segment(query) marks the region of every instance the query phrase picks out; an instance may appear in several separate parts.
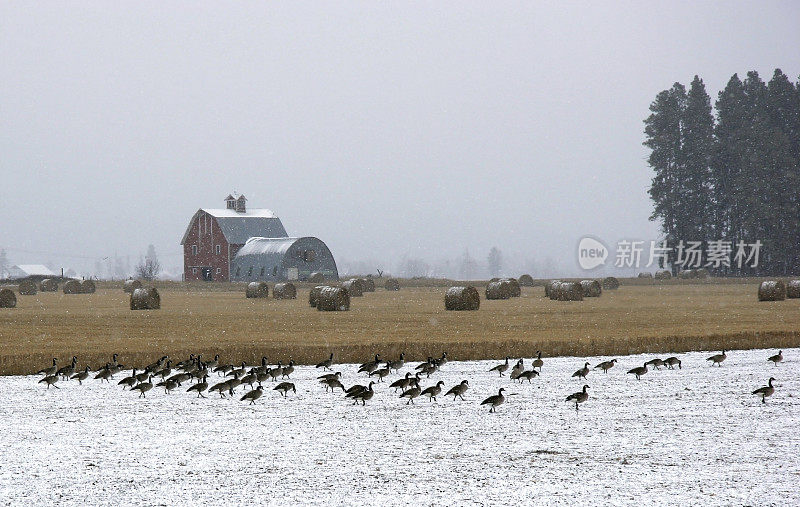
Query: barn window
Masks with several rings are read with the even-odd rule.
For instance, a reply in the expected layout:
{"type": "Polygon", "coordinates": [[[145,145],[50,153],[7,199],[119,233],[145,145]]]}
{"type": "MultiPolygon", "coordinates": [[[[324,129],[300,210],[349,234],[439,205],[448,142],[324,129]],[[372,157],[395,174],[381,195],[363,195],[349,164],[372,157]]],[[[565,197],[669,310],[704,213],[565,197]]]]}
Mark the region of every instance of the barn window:
{"type": "Polygon", "coordinates": [[[197,274],[197,268],[192,268],[192,274],[197,274]]]}
{"type": "Polygon", "coordinates": [[[278,267],[276,266],[275,267],[274,265],[273,270],[272,276],[274,277],[277,276],[277,271],[278,267]]]}
{"type": "Polygon", "coordinates": [[[221,254],[221,245],[216,245],[216,253],[217,255],[221,254]]]}
{"type": "Polygon", "coordinates": [[[250,277],[252,276],[253,268],[253,266],[250,266],[248,270],[248,272],[247,276],[250,277]]]}
{"type": "Polygon", "coordinates": [[[265,268],[263,265],[260,272],[260,276],[263,277],[265,273],[265,268]]]}
{"type": "Polygon", "coordinates": [[[192,255],[197,255],[198,253],[198,246],[196,245],[192,245],[192,255]]]}
{"type": "Polygon", "coordinates": [[[234,276],[240,276],[240,267],[237,267],[236,270],[236,275],[234,276]]]}

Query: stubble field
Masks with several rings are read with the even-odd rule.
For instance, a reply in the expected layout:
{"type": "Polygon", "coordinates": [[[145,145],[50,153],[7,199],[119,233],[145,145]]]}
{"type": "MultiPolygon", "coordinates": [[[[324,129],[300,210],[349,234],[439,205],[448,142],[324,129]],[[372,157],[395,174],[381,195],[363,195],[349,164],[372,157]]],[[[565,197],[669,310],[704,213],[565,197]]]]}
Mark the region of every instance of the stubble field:
{"type": "Polygon", "coordinates": [[[207,358],[219,352],[222,361],[258,363],[263,355],[272,363],[292,359],[301,364],[315,363],[333,352],[339,362],[361,362],[375,353],[392,358],[404,351],[408,360],[417,360],[447,352],[452,359],[471,360],[505,357],[532,357],[538,349],[548,356],[616,355],[722,349],[785,348],[800,346],[800,300],[758,303],[755,284],[695,284],[629,285],[580,302],[556,302],[544,298],[542,287],[523,287],[522,297],[503,301],[482,301],[479,312],[446,312],[443,307],[443,287],[405,288],[398,292],[378,291],[353,300],[350,312],[319,312],[308,305],[308,288],[300,288],[297,300],[245,299],[243,291],[216,286],[213,291],[175,285],[161,287],[162,309],[157,311],[130,311],[127,296],[120,288],[102,287],[92,295],[65,295],[59,292],[18,297],[18,308],[0,310],[0,371],[1,375],[32,373],[58,356],[60,365],[67,364],[71,356],[78,355],[80,367],[99,368],[116,352],[125,364],[145,364],[164,354],[179,358],[200,352],[207,358]]]}

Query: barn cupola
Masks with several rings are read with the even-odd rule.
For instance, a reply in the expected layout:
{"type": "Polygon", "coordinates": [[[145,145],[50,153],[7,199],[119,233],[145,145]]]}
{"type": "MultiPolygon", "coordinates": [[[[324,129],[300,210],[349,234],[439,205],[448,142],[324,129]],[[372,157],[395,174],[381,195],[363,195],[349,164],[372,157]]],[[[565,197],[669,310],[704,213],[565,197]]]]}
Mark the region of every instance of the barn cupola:
{"type": "Polygon", "coordinates": [[[226,209],[234,210],[236,206],[236,200],[233,196],[229,194],[225,199],[226,205],[226,209]]]}
{"type": "Polygon", "coordinates": [[[236,199],[235,204],[235,211],[241,213],[246,213],[246,199],[244,195],[241,195],[236,199]]]}

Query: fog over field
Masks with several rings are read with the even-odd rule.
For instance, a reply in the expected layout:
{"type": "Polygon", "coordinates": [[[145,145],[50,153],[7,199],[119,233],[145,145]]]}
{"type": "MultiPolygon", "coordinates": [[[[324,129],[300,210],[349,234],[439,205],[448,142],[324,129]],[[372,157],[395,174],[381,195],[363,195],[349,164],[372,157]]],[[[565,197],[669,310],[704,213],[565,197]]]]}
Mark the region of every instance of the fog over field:
{"type": "Polygon", "coordinates": [[[587,233],[612,243],[620,239],[658,239],[647,190],[653,173],[647,165],[642,122],[656,93],[700,74],[713,100],[732,74],[757,70],[765,80],[778,67],[795,83],[800,73],[800,5],[794,2],[451,3],[296,3],[234,4],[211,2],[68,3],[2,2],[0,6],[0,240],[11,264],[48,264],[92,275],[116,254],[133,265],[152,243],[166,272],[174,274],[182,270],[180,239],[193,213],[200,207],[224,207],[222,199],[233,190],[245,194],[250,207],[274,209],[292,236],[316,235],[328,244],[343,272],[372,272],[377,267],[411,276],[410,262],[428,266],[427,274],[455,276],[466,251],[479,264],[473,275],[481,277],[490,247],[502,250],[506,275],[530,272],[540,276],[576,273],[575,245],[587,233]]]}

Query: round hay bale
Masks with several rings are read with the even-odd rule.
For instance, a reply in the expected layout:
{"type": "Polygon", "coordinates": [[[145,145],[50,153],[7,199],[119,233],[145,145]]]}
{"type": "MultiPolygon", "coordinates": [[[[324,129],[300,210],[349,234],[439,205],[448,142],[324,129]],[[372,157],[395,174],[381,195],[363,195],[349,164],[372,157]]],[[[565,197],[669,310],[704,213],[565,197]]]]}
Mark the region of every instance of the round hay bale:
{"type": "Polygon", "coordinates": [[[583,280],[579,282],[582,289],[582,293],[584,297],[600,297],[602,293],[602,289],[601,285],[598,281],[594,280],[583,280]]]}
{"type": "Polygon", "coordinates": [[[151,287],[145,288],[136,288],[131,294],[130,299],[130,310],[153,310],[160,309],[160,296],[157,290],[151,287]]]}
{"type": "Polygon", "coordinates": [[[683,270],[678,273],[678,277],[681,279],[691,279],[696,277],[695,272],[694,270],[688,269],[687,270],[683,270]]]}
{"type": "Polygon", "coordinates": [[[6,288],[2,288],[0,291],[0,308],[15,308],[17,303],[17,298],[15,293],[10,289],[6,288]]]}
{"type": "Polygon", "coordinates": [[[350,297],[363,297],[363,284],[361,279],[351,279],[346,281],[341,285],[347,290],[350,297]]]}
{"type": "Polygon", "coordinates": [[[551,290],[550,299],[561,301],[582,301],[583,297],[583,290],[581,284],[578,282],[558,282],[551,290]]]}
{"type": "Polygon", "coordinates": [[[123,291],[126,293],[132,293],[134,290],[142,287],[141,281],[137,280],[129,279],[124,282],[123,287],[123,291]]]}
{"type": "Polygon", "coordinates": [[[445,297],[445,306],[446,310],[459,311],[471,311],[478,310],[480,305],[480,297],[476,288],[472,286],[463,287],[463,286],[449,288],[446,292],[445,297]]]}
{"type": "Polygon", "coordinates": [[[70,279],[65,282],[62,289],[64,294],[81,294],[81,285],[79,281],[74,279],[70,279]]]}
{"type": "Polygon", "coordinates": [[[296,299],[297,294],[297,290],[294,284],[288,282],[276,284],[273,289],[273,295],[274,299],[296,299]]]}
{"type": "Polygon", "coordinates": [[[527,274],[524,274],[519,277],[518,282],[519,280],[519,285],[522,286],[530,287],[534,286],[534,281],[531,275],[527,274]]]}
{"type": "Polygon", "coordinates": [[[350,307],[350,296],[348,290],[342,287],[333,287],[325,286],[320,289],[319,297],[316,304],[318,311],[347,311],[350,307]]]}
{"type": "Polygon", "coordinates": [[[709,277],[710,276],[710,272],[705,268],[700,268],[694,271],[694,277],[700,279],[705,279],[709,277]]]}
{"type": "Polygon", "coordinates": [[[549,297],[553,299],[551,296],[553,289],[556,285],[557,284],[561,282],[560,280],[551,280],[547,282],[546,282],[544,286],[545,292],[545,297],[549,297]]]}
{"type": "Polygon", "coordinates": [[[57,280],[53,279],[44,279],[40,282],[39,289],[42,292],[56,292],[58,289],[58,284],[57,280]]]}
{"type": "Polygon", "coordinates": [[[601,285],[603,289],[608,290],[615,290],[619,288],[620,284],[619,280],[615,277],[611,276],[609,277],[605,277],[602,281],[601,285]]]}
{"type": "Polygon", "coordinates": [[[384,285],[385,290],[390,291],[399,291],[400,289],[400,284],[398,280],[393,278],[388,278],[390,279],[387,279],[384,285]]]}
{"type": "Polygon", "coordinates": [[[88,279],[82,281],[80,285],[80,293],[85,294],[91,294],[96,292],[96,286],[93,280],[88,279]]]}
{"type": "Polygon", "coordinates": [[[324,285],[314,286],[310,291],[309,296],[309,303],[312,308],[317,306],[322,289],[328,286],[324,285]]]}
{"type": "Polygon", "coordinates": [[[374,279],[371,277],[366,277],[368,278],[361,279],[362,284],[363,292],[375,292],[375,286],[374,279]]]}
{"type": "Polygon", "coordinates": [[[251,282],[247,285],[246,290],[246,298],[267,298],[269,294],[269,287],[266,282],[260,281],[262,282],[251,282]]]}
{"type": "Polygon", "coordinates": [[[639,278],[648,278],[652,279],[653,278],[653,274],[650,272],[641,272],[636,276],[639,278]]]}
{"type": "Polygon", "coordinates": [[[800,298],[800,279],[796,279],[795,280],[791,280],[787,283],[786,298],[800,298]]]}
{"type": "Polygon", "coordinates": [[[760,284],[758,292],[758,301],[781,301],[786,299],[786,292],[787,294],[786,284],[780,280],[772,280],[768,281],[764,281],[760,284]]]}
{"type": "Polygon", "coordinates": [[[666,270],[656,271],[654,278],[658,280],[668,280],[672,278],[672,275],[670,271],[666,270]]]}
{"type": "Polygon", "coordinates": [[[325,278],[322,272],[314,272],[309,275],[309,276],[307,280],[308,282],[313,283],[321,283],[325,281],[325,278]]]}
{"type": "Polygon", "coordinates": [[[519,283],[517,279],[513,278],[507,278],[503,280],[508,282],[510,287],[510,293],[511,297],[521,297],[521,288],[519,283]]]}
{"type": "Polygon", "coordinates": [[[29,279],[24,279],[19,282],[19,286],[18,288],[20,295],[35,295],[38,291],[37,285],[33,280],[29,279]]]}
{"type": "Polygon", "coordinates": [[[509,299],[511,296],[511,286],[509,282],[505,280],[499,280],[497,281],[491,282],[487,285],[485,293],[487,300],[492,300],[509,299]]]}

